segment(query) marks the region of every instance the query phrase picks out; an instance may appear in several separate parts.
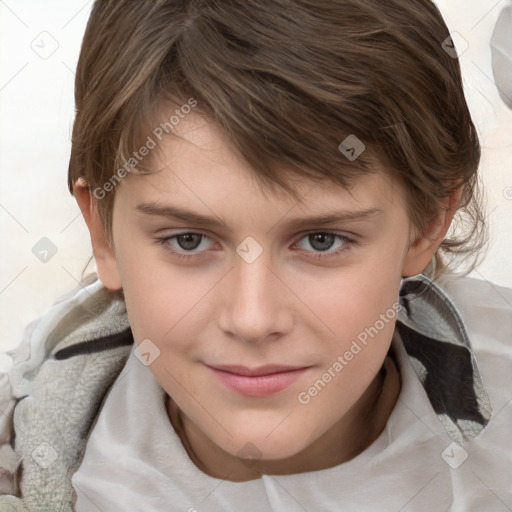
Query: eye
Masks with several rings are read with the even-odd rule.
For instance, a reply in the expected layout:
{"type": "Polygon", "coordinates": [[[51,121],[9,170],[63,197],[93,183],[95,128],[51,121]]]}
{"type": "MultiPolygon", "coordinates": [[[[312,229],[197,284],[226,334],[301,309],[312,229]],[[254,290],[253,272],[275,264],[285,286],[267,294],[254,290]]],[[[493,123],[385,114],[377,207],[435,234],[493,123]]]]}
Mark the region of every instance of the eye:
{"type": "Polygon", "coordinates": [[[307,246],[312,247],[314,252],[310,256],[314,258],[322,258],[335,256],[347,250],[352,246],[356,244],[355,240],[348,238],[347,236],[332,232],[316,232],[308,234],[301,239],[297,245],[301,249],[310,252],[307,246]],[[335,251],[327,252],[334,246],[336,246],[336,240],[340,241],[339,242],[335,251]],[[302,243],[303,240],[307,243],[302,243]]]}
{"type": "Polygon", "coordinates": [[[203,242],[210,239],[205,234],[193,232],[186,232],[173,235],[169,237],[161,238],[157,239],[157,242],[163,246],[165,250],[180,258],[201,258],[205,256],[207,247],[205,249],[203,242]],[[199,247],[203,250],[196,251],[199,247]]]}

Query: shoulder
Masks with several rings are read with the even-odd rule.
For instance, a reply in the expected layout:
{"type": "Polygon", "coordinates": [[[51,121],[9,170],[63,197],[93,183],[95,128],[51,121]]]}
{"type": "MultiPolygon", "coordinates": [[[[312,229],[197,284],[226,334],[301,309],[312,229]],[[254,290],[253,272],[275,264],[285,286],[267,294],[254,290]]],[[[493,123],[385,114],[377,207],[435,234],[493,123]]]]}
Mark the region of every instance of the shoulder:
{"type": "Polygon", "coordinates": [[[82,459],[85,437],[100,408],[105,395],[124,365],[133,344],[133,339],[122,294],[112,294],[94,277],[67,295],[59,298],[52,308],[27,328],[24,339],[18,348],[7,353],[13,357],[14,364],[9,373],[0,377],[0,407],[6,411],[0,425],[0,462],[8,471],[0,476],[0,495],[3,488],[12,494],[17,492],[12,485],[15,479],[27,490],[36,494],[47,506],[46,510],[55,510],[54,505],[71,492],[68,469],[82,459]],[[52,447],[48,454],[57,453],[61,464],[34,458],[34,448],[42,445],[52,447]]]}
{"type": "Polygon", "coordinates": [[[461,277],[455,273],[442,277],[438,284],[448,295],[459,312],[467,330],[473,348],[476,353],[483,353],[507,355],[512,360],[512,288],[504,287],[490,281],[468,277],[461,277]]]}
{"type": "Polygon", "coordinates": [[[11,381],[17,395],[25,395],[29,390],[22,387],[18,389],[16,385],[22,381],[25,375],[33,375],[46,360],[66,359],[75,354],[110,348],[117,345],[129,344],[130,338],[130,328],[122,292],[113,293],[106,289],[99,280],[95,273],[87,277],[73,290],[57,299],[53,305],[40,317],[27,326],[22,342],[14,349],[6,353],[13,358],[13,366],[10,372],[11,381]],[[112,343],[111,340],[119,337],[128,338],[122,342],[112,343]]]}

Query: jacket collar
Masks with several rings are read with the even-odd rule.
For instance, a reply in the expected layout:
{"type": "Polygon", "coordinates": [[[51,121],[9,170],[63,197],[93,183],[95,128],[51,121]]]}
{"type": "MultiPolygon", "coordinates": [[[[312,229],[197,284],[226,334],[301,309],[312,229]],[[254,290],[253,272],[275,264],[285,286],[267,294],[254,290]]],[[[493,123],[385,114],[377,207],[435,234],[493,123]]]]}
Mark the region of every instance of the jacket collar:
{"type": "Polygon", "coordinates": [[[477,436],[489,422],[491,414],[491,407],[465,325],[457,309],[446,293],[425,275],[420,275],[402,280],[396,327],[415,372],[421,383],[435,412],[449,435],[457,443],[477,436]]]}

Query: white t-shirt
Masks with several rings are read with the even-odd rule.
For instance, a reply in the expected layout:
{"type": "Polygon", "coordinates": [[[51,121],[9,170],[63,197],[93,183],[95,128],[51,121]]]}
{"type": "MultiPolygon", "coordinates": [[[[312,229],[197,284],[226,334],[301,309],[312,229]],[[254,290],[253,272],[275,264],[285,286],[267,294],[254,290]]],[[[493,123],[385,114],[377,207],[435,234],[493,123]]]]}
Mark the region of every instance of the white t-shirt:
{"type": "Polygon", "coordinates": [[[451,439],[437,416],[404,348],[399,332],[395,331],[393,346],[402,383],[399,398],[383,432],[367,449],[351,460],[332,468],[294,475],[264,476],[257,480],[233,482],[212,477],[203,472],[192,462],[168,418],[165,406],[165,392],[148,368],[131,353],[123,370],[112,387],[90,436],[82,463],[72,480],[77,494],[76,512],[154,512],[158,511],[205,512],[233,511],[254,512],[283,511],[409,512],[407,511],[496,512],[512,511],[512,289],[505,295],[488,283],[467,278],[456,281],[450,294],[465,321],[493,411],[490,422],[479,436],[460,445],[451,439]]]}

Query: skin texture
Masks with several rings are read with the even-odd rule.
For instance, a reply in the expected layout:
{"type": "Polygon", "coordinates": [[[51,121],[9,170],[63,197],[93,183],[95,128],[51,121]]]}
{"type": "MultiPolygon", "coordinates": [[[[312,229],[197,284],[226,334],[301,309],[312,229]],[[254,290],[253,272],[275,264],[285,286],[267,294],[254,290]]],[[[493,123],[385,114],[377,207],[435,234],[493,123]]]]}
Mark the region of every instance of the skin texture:
{"type": "Polygon", "coordinates": [[[244,161],[237,156],[217,127],[193,112],[175,128],[180,137],[167,137],[152,156],[158,172],[147,176],[130,175],[117,186],[113,218],[113,249],[106,240],[94,199],[83,182],[75,184],[75,195],[89,228],[100,279],[111,290],[123,289],[136,345],[149,338],[161,353],[148,367],[171,398],[168,408],[170,420],[195,464],[208,474],[238,482],[267,474],[289,474],[335,466],[349,459],[371,444],[384,428],[401,388],[398,374],[388,358],[385,371],[381,370],[394,333],[394,319],[388,322],[308,404],[299,403],[298,394],[308,390],[348,349],[363,329],[371,326],[397,302],[401,277],[420,273],[428,264],[447,231],[462,191],[456,189],[425,235],[419,237],[407,216],[401,191],[383,172],[360,178],[351,192],[329,183],[315,184],[297,179],[295,185],[302,198],[300,202],[282,192],[262,192],[244,161]],[[305,374],[288,388],[267,397],[247,397],[229,389],[217,380],[205,365],[235,364],[253,367],[271,363],[309,368],[305,374]],[[178,206],[224,222],[218,227],[207,227],[137,211],[141,203],[178,206]],[[356,211],[376,207],[382,212],[364,220],[335,222],[324,226],[290,226],[290,220],[341,211],[356,211]],[[235,251],[247,237],[252,237],[263,252],[250,264],[235,251]],[[203,233],[205,238],[193,238],[197,247],[189,250],[174,234],[203,233]],[[329,232],[354,239],[353,245],[337,237],[316,241],[307,235],[329,232]],[[180,258],[171,252],[200,255],[204,257],[180,258]],[[249,452],[256,460],[249,463],[243,459],[249,452]]]}

